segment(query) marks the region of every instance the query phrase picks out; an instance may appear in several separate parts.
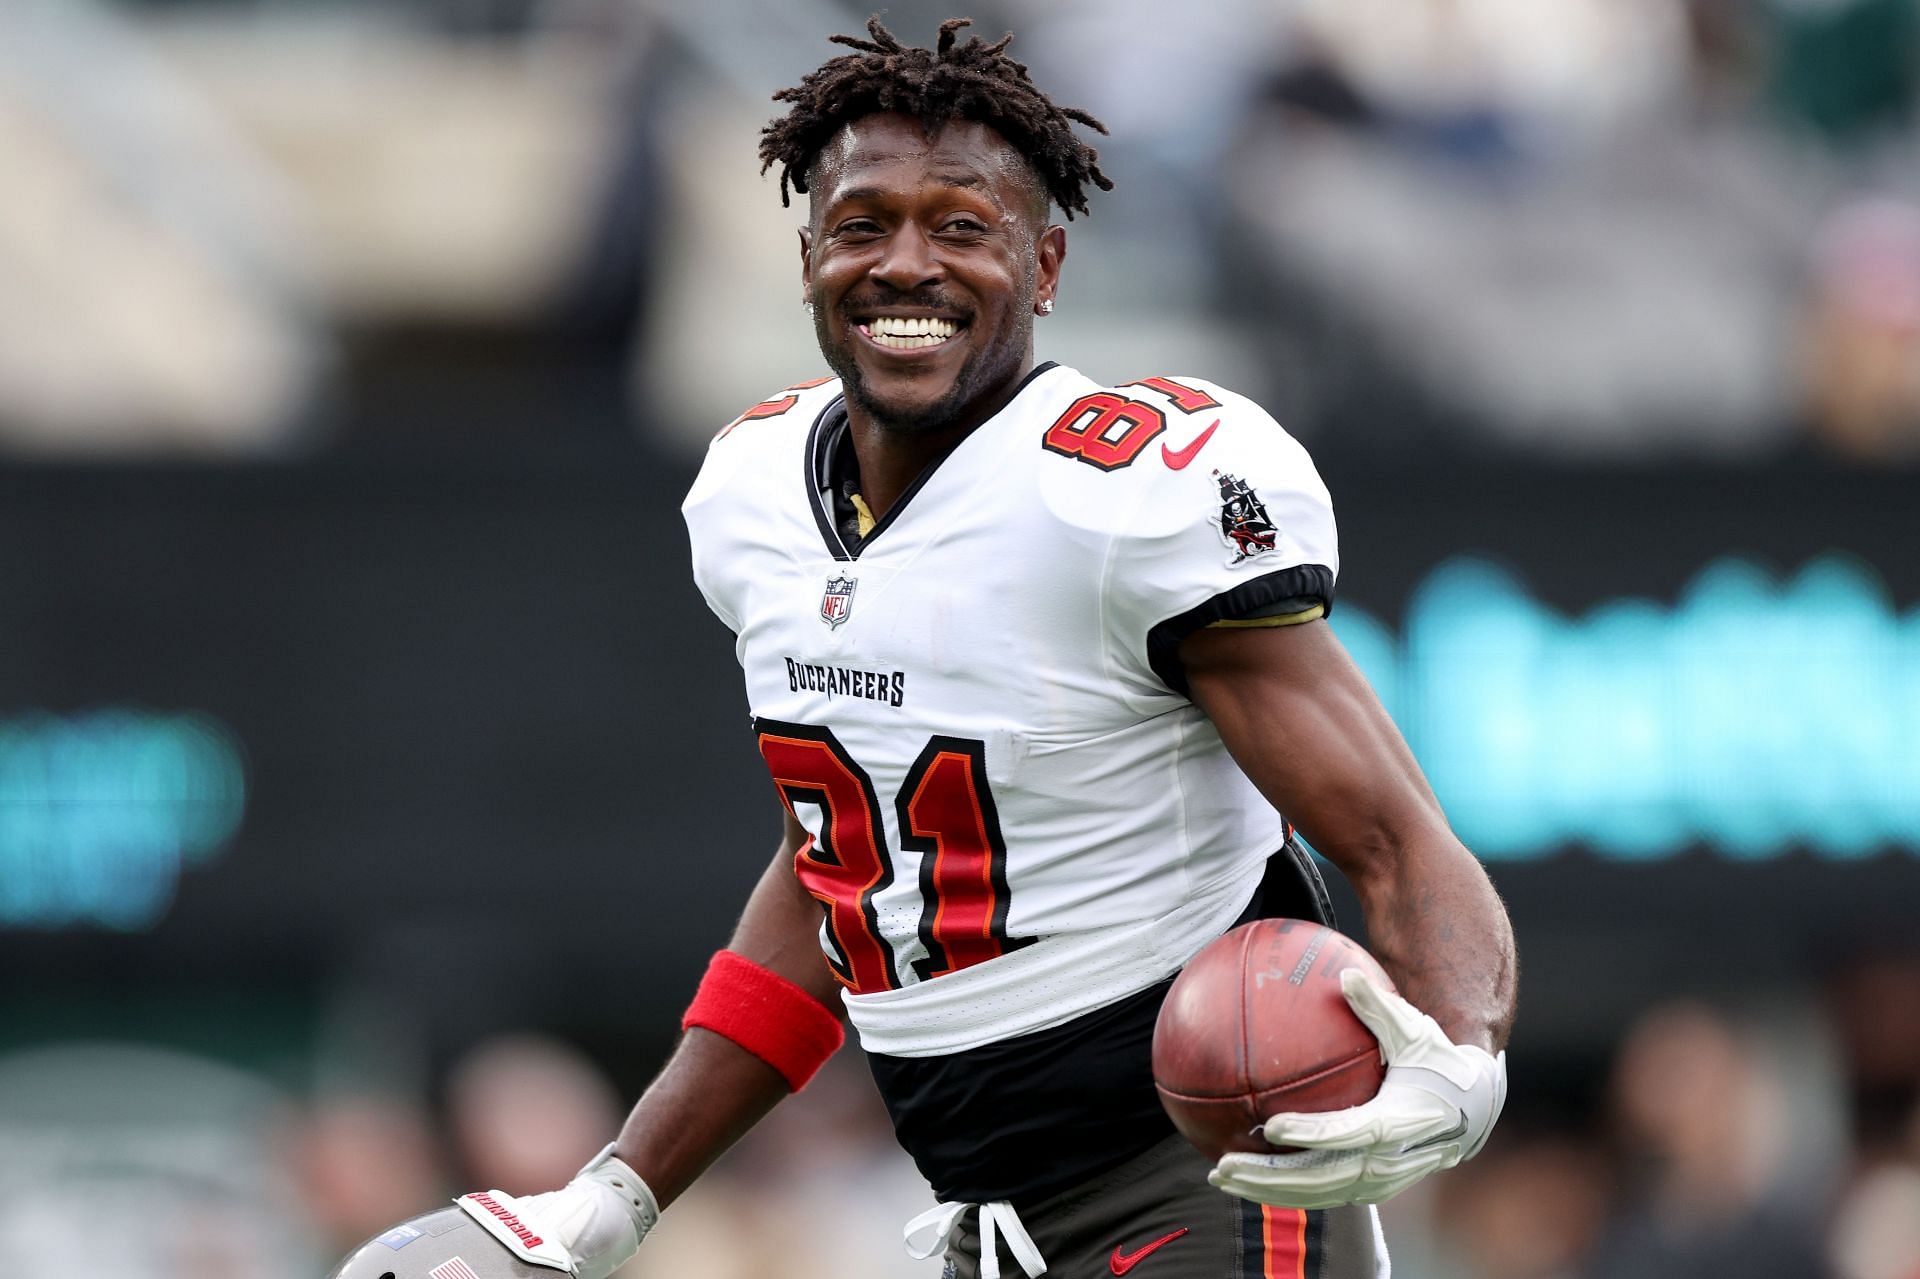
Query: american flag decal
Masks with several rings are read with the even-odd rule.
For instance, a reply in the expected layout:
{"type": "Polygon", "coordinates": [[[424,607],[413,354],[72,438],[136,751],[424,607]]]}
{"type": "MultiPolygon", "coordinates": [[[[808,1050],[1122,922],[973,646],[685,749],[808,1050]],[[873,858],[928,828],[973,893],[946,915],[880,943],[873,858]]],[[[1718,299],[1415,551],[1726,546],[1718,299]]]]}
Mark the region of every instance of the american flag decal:
{"type": "Polygon", "coordinates": [[[475,1271],[460,1257],[457,1256],[450,1260],[432,1268],[429,1273],[433,1279],[480,1279],[475,1271]]]}

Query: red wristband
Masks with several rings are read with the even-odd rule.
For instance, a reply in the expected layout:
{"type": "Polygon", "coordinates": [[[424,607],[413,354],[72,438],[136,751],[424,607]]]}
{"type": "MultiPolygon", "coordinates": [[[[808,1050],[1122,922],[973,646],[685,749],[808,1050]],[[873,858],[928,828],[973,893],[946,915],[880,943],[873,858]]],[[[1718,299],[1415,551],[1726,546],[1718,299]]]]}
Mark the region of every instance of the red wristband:
{"type": "Polygon", "coordinates": [[[682,1018],[682,1030],[701,1027],[727,1038],[780,1072],[795,1092],[799,1091],[844,1042],[845,1032],[836,1014],[792,981],[730,950],[715,953],[692,1003],[682,1018]]]}

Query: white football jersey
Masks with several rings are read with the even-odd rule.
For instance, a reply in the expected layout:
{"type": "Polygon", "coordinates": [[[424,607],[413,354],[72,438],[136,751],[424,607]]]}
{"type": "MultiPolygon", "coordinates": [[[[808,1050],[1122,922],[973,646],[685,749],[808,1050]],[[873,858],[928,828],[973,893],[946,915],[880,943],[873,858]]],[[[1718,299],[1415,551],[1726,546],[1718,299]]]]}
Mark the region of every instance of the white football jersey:
{"type": "Polygon", "coordinates": [[[1109,389],[1064,366],[1041,365],[1005,407],[930,468],[865,539],[850,547],[837,530],[825,455],[846,421],[838,380],[799,385],[757,406],[719,434],[685,503],[697,582],[714,612],[734,631],[758,741],[780,796],[813,838],[795,860],[798,877],[826,910],[821,940],[864,1048],[907,1057],[958,1051],[1055,1025],[1164,979],[1239,916],[1284,835],[1283,821],[1229,758],[1213,725],[1187,698],[1174,649],[1194,628],[1293,599],[1330,603],[1337,560],[1331,501],[1306,452],[1252,401],[1204,381],[1155,377],[1109,389]]]}

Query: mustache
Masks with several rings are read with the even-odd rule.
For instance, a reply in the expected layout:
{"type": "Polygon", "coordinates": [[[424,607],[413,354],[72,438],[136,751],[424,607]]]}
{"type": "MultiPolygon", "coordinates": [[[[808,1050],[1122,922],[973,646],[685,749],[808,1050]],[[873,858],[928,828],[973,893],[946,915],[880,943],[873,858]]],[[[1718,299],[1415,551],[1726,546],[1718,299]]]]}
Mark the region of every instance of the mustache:
{"type": "Polygon", "coordinates": [[[970,319],[972,312],[937,290],[932,289],[902,290],[881,289],[845,298],[837,309],[844,317],[890,308],[919,309],[937,311],[970,319]]]}

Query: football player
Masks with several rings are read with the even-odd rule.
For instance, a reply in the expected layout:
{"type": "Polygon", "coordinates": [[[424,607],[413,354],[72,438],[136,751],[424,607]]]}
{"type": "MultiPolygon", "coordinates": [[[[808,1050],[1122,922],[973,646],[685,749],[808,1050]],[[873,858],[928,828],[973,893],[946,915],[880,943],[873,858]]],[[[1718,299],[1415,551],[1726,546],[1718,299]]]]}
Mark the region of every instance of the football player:
{"type": "Polygon", "coordinates": [[[1052,103],[1005,50],[943,23],[934,49],[905,47],[876,21],[840,55],[774,97],[788,109],[764,130],[760,158],[809,203],[799,238],[801,294],[831,376],[784,387],[720,431],[685,505],[697,584],[736,638],[759,745],[785,819],[785,838],[685,1014],[686,1034],[613,1143],[568,1186],[542,1195],[477,1194],[367,1244],[342,1276],[608,1275],[637,1250],[657,1217],[711,1161],[830,1056],[851,1021],[898,1132],[942,1203],[908,1227],[915,1255],[945,1254],[948,1274],[1223,1276],[1360,1279],[1388,1273],[1373,1204],[1478,1150],[1501,1108],[1516,962],[1505,912],[1478,862],[1457,842],[1405,745],[1327,625],[1338,564],[1331,500],[1305,451],[1253,402],[1207,380],[1152,368],[1116,386],[1035,358],[1034,327],[1059,301],[1068,237],[1049,212],[1086,213],[1088,187],[1111,187],[1073,125],[1105,131],[1090,115],[1052,103]],[[1401,993],[1349,981],[1348,1001],[1382,1041],[1389,1069],[1377,1098],[1350,1111],[1274,1117],[1263,1131],[1280,1151],[1207,1161],[1172,1132],[1151,1084],[1149,1041],[1170,978],[1201,946],[1260,914],[1328,917],[1322,883],[1288,822],[1352,880],[1371,944],[1401,993]]]}

